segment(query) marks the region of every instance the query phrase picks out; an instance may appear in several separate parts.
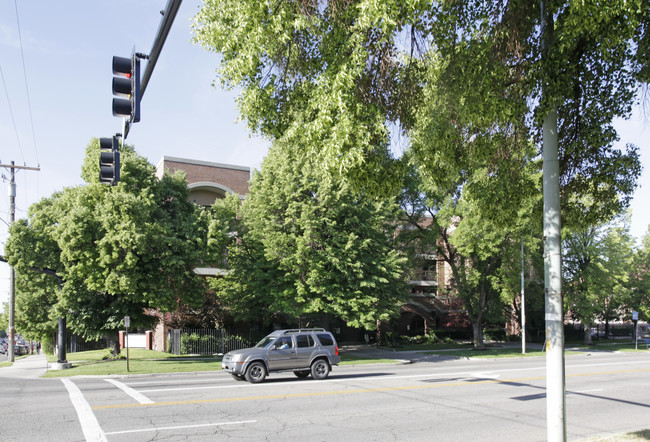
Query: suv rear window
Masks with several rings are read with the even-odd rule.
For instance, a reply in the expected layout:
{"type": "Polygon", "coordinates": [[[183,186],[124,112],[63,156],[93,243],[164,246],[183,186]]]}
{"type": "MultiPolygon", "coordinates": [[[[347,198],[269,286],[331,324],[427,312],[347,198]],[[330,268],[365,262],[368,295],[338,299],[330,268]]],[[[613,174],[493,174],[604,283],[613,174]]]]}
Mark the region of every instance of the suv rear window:
{"type": "Polygon", "coordinates": [[[314,346],[314,340],[311,335],[297,335],[296,337],[297,347],[299,348],[303,348],[310,347],[314,346]]]}
{"type": "Polygon", "coordinates": [[[334,342],[332,336],[328,334],[317,334],[317,336],[322,346],[333,346],[334,342]]]}

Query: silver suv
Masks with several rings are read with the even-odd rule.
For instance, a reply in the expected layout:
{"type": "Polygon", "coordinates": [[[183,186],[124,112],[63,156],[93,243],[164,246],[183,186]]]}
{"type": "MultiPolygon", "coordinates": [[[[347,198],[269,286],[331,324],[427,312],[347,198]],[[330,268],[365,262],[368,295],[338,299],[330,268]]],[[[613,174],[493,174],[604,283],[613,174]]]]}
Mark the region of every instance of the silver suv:
{"type": "Polygon", "coordinates": [[[292,371],[298,378],[306,378],[310,373],[313,379],[326,379],[333,365],[338,365],[340,358],[337,344],[333,334],[321,328],[311,328],[309,329],[300,329],[278,330],[263,338],[255,347],[228,352],[222,358],[222,369],[230,373],[237,380],[246,380],[252,383],[262,382],[270,372],[292,371]]]}

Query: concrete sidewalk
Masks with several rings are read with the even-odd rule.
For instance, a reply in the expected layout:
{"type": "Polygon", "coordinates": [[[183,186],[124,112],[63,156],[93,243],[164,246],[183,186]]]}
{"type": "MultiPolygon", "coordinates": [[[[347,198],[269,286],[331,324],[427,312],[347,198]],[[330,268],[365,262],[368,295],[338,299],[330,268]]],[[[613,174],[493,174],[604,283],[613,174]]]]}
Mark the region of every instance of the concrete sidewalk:
{"type": "Polygon", "coordinates": [[[48,367],[48,363],[46,355],[41,352],[41,354],[28,356],[24,358],[16,359],[12,366],[0,368],[0,378],[17,378],[28,379],[32,378],[35,379],[44,375],[47,371],[48,367]]]}

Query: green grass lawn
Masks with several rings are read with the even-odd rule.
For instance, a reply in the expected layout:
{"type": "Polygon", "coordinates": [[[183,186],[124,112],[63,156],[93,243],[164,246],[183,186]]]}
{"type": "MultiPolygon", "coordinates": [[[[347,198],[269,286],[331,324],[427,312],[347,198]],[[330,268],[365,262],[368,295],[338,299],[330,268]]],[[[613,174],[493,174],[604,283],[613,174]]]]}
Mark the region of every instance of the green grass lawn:
{"type": "Polygon", "coordinates": [[[425,344],[411,344],[401,345],[393,348],[396,350],[401,351],[414,351],[435,350],[458,349],[472,349],[472,343],[459,343],[455,342],[453,343],[447,343],[425,344]]]}
{"type": "MultiPolygon", "coordinates": [[[[187,372],[210,371],[221,371],[221,357],[212,357],[208,356],[196,357],[178,356],[163,352],[140,349],[130,349],[129,354],[129,366],[127,371],[127,359],[109,360],[102,359],[108,354],[108,349],[71,353],[67,353],[67,360],[72,364],[72,368],[64,370],[49,370],[44,377],[62,377],[82,375],[95,375],[100,376],[187,372]]],[[[341,365],[352,365],[378,363],[393,363],[396,361],[389,359],[372,359],[349,354],[341,354],[341,365]]],[[[48,362],[57,362],[57,356],[49,355],[48,362]]],[[[126,352],[122,351],[122,356],[126,359],[126,352]]]]}
{"type": "MultiPolygon", "coordinates": [[[[535,357],[544,356],[545,352],[538,350],[539,344],[533,349],[529,347],[524,355],[519,347],[504,347],[499,344],[488,344],[484,350],[473,350],[472,344],[452,343],[448,344],[414,344],[395,347],[394,349],[400,351],[417,351],[427,354],[435,354],[443,356],[458,357],[489,358],[520,357],[535,357]]],[[[585,345],[581,342],[577,343],[565,343],[566,355],[575,354],[587,353],[591,351],[611,352],[618,351],[649,351],[645,345],[641,346],[636,350],[633,342],[601,342],[591,345],[585,345]]]]}
{"type": "Polygon", "coordinates": [[[598,436],[581,440],[580,442],[635,442],[646,441],[650,440],[650,428],[645,430],[609,436],[598,436]]]}
{"type": "MultiPolygon", "coordinates": [[[[125,359],[109,360],[102,359],[109,353],[107,349],[66,354],[67,360],[72,364],[72,368],[64,370],[49,370],[44,377],[59,377],[81,375],[121,375],[188,372],[221,370],[221,357],[182,357],[159,351],[139,349],[133,349],[129,350],[128,370],[127,368],[126,351],[122,351],[121,356],[125,359]]],[[[57,362],[57,356],[49,355],[48,362],[57,362]]]]}
{"type": "Polygon", "coordinates": [[[396,360],[392,359],[383,359],[363,357],[351,354],[341,353],[341,361],[339,365],[358,365],[365,364],[388,363],[396,363],[396,360]]]}
{"type": "Polygon", "coordinates": [[[485,358],[497,358],[520,357],[533,357],[544,356],[544,352],[537,350],[527,350],[525,354],[522,354],[521,348],[487,348],[484,350],[475,350],[470,348],[468,349],[463,349],[447,351],[427,351],[426,354],[436,354],[441,356],[460,357],[485,358]]]}

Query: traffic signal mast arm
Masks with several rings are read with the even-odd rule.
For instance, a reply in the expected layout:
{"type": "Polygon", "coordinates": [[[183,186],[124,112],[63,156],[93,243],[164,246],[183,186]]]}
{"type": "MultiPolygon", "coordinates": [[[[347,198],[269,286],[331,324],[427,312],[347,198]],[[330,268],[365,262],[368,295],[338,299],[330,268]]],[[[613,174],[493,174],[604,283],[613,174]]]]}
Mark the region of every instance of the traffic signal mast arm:
{"type": "MultiPolygon", "coordinates": [[[[153,71],[159,55],[176,16],[182,0],[168,0],[165,10],[161,12],[163,16],[157,32],[156,37],[149,56],[133,51],[131,58],[114,56],[112,62],[113,73],[112,92],[117,98],[113,98],[112,107],[113,116],[123,117],[122,143],[126,138],[131,124],[140,121],[140,102],[153,71]],[[149,59],[145,71],[141,82],[140,75],[140,59],[149,59]]],[[[100,182],[115,185],[120,181],[120,157],[119,144],[116,136],[109,138],[100,138],[100,156],[99,160],[100,172],[100,182]]]]}
{"type": "MultiPolygon", "coordinates": [[[[127,100],[122,100],[118,104],[117,114],[116,111],[116,101],[121,99],[113,99],[113,115],[124,117],[123,140],[127,137],[131,123],[140,121],[140,101],[145,91],[154,69],[156,63],[161,51],[181,4],[182,0],[168,0],[166,7],[162,12],[163,15],[151,50],[149,56],[135,52],[130,59],[122,57],[113,57],[113,68],[115,74],[116,58],[121,66],[122,72],[126,72],[125,62],[129,62],[132,71],[135,78],[131,78],[130,91],[131,108],[129,114],[124,102],[127,100]],[[139,68],[139,58],[147,58],[148,60],[142,79],[140,81],[139,68]]],[[[116,90],[116,78],[114,78],[113,91],[114,95],[125,94],[126,85],[125,81],[118,80],[119,85],[116,90]]]]}

